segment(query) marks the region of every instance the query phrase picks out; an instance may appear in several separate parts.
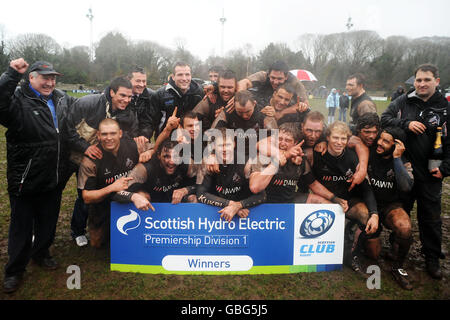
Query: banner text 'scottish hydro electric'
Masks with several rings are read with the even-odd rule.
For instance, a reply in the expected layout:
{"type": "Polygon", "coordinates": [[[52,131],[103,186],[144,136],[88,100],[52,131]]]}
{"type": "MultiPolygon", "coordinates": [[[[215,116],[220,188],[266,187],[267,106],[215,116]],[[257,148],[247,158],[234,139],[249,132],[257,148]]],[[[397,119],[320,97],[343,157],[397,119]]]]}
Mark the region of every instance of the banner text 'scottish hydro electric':
{"type": "Polygon", "coordinates": [[[235,217],[230,223],[220,219],[219,208],[201,204],[180,204],[154,203],[155,211],[139,211],[132,204],[111,203],[111,270],[127,272],[188,274],[257,274],[307,272],[341,270],[343,254],[344,213],[339,205],[278,204],[264,204],[251,209],[248,218],[235,217]]]}

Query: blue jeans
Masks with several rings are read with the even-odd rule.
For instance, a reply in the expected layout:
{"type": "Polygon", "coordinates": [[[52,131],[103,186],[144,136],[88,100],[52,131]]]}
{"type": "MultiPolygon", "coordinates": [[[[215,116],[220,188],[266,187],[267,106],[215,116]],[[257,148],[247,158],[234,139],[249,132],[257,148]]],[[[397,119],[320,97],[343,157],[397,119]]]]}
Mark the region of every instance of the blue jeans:
{"type": "Polygon", "coordinates": [[[75,202],[71,222],[71,234],[73,238],[83,235],[85,235],[88,216],[88,209],[82,198],[82,189],[77,189],[78,196],[75,202]]]}

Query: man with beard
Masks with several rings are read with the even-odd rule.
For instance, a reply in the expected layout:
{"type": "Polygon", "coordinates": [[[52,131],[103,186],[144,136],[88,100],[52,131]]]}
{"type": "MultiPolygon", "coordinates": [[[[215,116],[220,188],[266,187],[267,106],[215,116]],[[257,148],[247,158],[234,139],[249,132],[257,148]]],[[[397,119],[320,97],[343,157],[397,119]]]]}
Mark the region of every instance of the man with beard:
{"type": "Polygon", "coordinates": [[[390,237],[390,241],[393,249],[389,257],[394,260],[391,272],[394,278],[403,289],[411,290],[412,286],[409,281],[407,272],[403,269],[403,265],[411,245],[413,241],[411,227],[411,222],[409,216],[403,208],[402,202],[404,199],[403,195],[410,192],[414,183],[411,164],[405,160],[402,156],[405,150],[404,143],[406,136],[402,129],[395,127],[387,127],[382,130],[379,138],[376,144],[376,148],[371,148],[368,170],[369,179],[376,198],[381,223],[392,231],[390,237]]]}
{"type": "Polygon", "coordinates": [[[447,128],[449,121],[450,109],[448,101],[437,89],[440,82],[439,71],[434,65],[427,64],[417,67],[415,74],[414,89],[394,100],[380,118],[383,126],[395,126],[403,129],[407,133],[406,149],[413,168],[414,179],[415,183],[413,189],[405,203],[405,210],[409,213],[413,207],[415,201],[417,200],[417,215],[422,251],[425,255],[427,272],[433,279],[442,279],[442,271],[440,267],[439,258],[446,258],[441,250],[442,240],[441,199],[443,178],[450,175],[450,139],[447,128]],[[433,156],[435,141],[439,138],[437,134],[438,128],[442,128],[442,151],[440,165],[429,161],[433,156]]]}

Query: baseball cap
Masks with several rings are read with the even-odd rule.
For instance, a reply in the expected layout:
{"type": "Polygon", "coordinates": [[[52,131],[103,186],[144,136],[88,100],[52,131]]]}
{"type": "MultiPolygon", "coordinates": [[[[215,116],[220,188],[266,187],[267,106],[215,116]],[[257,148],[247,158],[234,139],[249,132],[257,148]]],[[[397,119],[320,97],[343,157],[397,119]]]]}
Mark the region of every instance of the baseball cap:
{"type": "Polygon", "coordinates": [[[30,66],[29,72],[36,72],[42,75],[56,75],[60,76],[63,75],[55,70],[54,70],[53,66],[51,63],[44,61],[37,61],[30,66]]]}

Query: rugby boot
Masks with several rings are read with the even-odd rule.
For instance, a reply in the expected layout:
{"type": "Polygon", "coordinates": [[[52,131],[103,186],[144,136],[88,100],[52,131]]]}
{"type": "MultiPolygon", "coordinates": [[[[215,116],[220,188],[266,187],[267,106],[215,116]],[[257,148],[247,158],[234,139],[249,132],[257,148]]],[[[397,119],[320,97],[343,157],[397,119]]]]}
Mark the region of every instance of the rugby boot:
{"type": "Polygon", "coordinates": [[[410,282],[408,276],[408,274],[404,269],[400,268],[394,268],[394,266],[391,270],[391,273],[394,279],[403,289],[407,290],[411,290],[414,288],[413,287],[410,282]]]}

